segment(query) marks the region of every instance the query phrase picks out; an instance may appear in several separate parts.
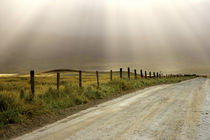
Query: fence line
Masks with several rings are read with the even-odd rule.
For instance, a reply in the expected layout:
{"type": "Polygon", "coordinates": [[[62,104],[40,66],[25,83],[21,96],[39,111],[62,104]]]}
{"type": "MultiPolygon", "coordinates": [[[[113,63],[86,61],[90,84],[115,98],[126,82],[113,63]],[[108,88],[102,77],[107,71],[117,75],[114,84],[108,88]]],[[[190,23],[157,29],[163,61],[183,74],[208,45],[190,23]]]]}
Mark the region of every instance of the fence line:
{"type": "Polygon", "coordinates": [[[141,68],[140,73],[142,79],[143,77],[143,70],[141,68]]]}
{"type": "Polygon", "coordinates": [[[58,71],[57,76],[57,90],[59,90],[60,84],[60,73],[58,71]]]}
{"type": "MultiPolygon", "coordinates": [[[[194,75],[187,74],[183,75],[179,74],[173,75],[175,74],[169,74],[163,75],[162,73],[154,72],[153,73],[153,78],[168,78],[179,77],[194,76],[198,76],[194,74],[194,75]]],[[[31,92],[33,96],[35,93],[35,74],[34,70],[31,70],[30,72],[30,76],[31,92]]],[[[79,74],[79,87],[82,88],[82,73],[92,73],[92,71],[88,71],[74,70],[69,71],[72,72],[78,72],[79,74]]],[[[59,92],[60,86],[60,73],[62,71],[60,71],[58,72],[57,73],[57,89],[59,92]]],[[[140,78],[144,78],[144,76],[146,80],[148,78],[147,71],[145,71],[145,75],[143,75],[143,71],[141,68],[140,73],[140,78]]],[[[96,71],[96,75],[97,85],[98,89],[100,86],[99,75],[99,71],[96,71]]],[[[116,72],[120,72],[120,74],[119,76],[122,81],[123,77],[123,70],[124,69],[120,68],[120,71],[115,71],[116,72]]],[[[128,76],[128,80],[132,79],[131,78],[130,66],[129,68],[128,66],[127,72],[128,76]]],[[[134,69],[134,79],[136,80],[138,79],[137,75],[137,71],[138,70],[134,69]]],[[[110,81],[114,80],[113,79],[113,72],[111,69],[110,71],[110,81]]],[[[150,80],[152,77],[152,73],[150,70],[149,75],[150,80]]],[[[104,73],[102,72],[104,71],[100,72],[100,73],[104,73]]]]}
{"type": "Polygon", "coordinates": [[[121,67],[120,70],[120,79],[122,79],[122,72],[123,72],[121,67]]]}
{"type": "Polygon", "coordinates": [[[128,66],[128,80],[130,80],[130,68],[128,66]]]}
{"type": "Polygon", "coordinates": [[[110,81],[112,81],[112,70],[110,70],[110,81]]]}
{"type": "Polygon", "coordinates": [[[80,69],[79,74],[79,86],[81,89],[82,85],[82,71],[80,69]]]}
{"type": "Polygon", "coordinates": [[[35,83],[34,74],[35,74],[34,70],[31,70],[30,74],[30,78],[31,90],[32,95],[34,95],[35,91],[35,83]]]}
{"type": "Polygon", "coordinates": [[[97,86],[99,89],[99,75],[98,71],[96,71],[97,82],[97,86]]]}

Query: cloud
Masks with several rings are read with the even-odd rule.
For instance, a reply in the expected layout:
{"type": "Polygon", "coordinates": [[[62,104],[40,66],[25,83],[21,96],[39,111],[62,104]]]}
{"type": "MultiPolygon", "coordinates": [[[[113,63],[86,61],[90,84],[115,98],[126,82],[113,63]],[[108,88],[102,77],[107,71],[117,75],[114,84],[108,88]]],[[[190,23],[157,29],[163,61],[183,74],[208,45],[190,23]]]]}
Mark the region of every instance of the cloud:
{"type": "Polygon", "coordinates": [[[208,13],[210,12],[209,8],[210,4],[207,0],[146,0],[131,0],[105,0],[101,1],[95,0],[65,0],[61,1],[39,0],[2,0],[0,3],[0,57],[1,55],[0,63],[1,67],[0,72],[6,73],[11,72],[23,72],[33,69],[43,70],[57,68],[71,68],[94,69],[107,69],[111,67],[118,69],[119,66],[127,67],[129,64],[133,67],[138,67],[155,70],[161,70],[167,72],[197,72],[208,73],[210,55],[210,43],[209,39],[210,33],[210,21],[208,13]]]}

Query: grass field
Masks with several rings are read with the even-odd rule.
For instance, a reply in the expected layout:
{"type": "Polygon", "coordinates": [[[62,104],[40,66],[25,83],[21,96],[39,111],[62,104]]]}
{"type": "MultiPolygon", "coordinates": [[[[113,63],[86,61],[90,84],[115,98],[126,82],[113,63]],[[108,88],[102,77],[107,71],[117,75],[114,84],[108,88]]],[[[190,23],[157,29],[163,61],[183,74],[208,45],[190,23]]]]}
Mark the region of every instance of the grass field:
{"type": "Polygon", "coordinates": [[[100,85],[97,89],[96,82],[96,76],[95,72],[91,73],[83,73],[83,78],[82,82],[83,88],[79,88],[78,73],[70,72],[72,73],[62,73],[60,81],[60,89],[61,90],[57,91],[56,86],[56,74],[39,74],[35,75],[35,97],[30,92],[30,80],[29,75],[17,75],[0,77],[0,127],[3,127],[8,124],[20,123],[27,119],[36,115],[40,115],[45,113],[54,112],[59,109],[66,108],[81,104],[85,104],[95,99],[100,99],[112,95],[117,94],[121,94],[125,91],[133,89],[137,89],[159,84],[173,83],[178,82],[192,78],[192,77],[163,78],[149,79],[141,78],[138,74],[138,80],[134,80],[134,73],[131,74],[131,81],[126,78],[127,73],[125,72],[122,74],[125,76],[121,81],[119,77],[119,72],[113,72],[113,79],[114,80],[110,81],[110,73],[107,72],[99,73],[100,85]]]}

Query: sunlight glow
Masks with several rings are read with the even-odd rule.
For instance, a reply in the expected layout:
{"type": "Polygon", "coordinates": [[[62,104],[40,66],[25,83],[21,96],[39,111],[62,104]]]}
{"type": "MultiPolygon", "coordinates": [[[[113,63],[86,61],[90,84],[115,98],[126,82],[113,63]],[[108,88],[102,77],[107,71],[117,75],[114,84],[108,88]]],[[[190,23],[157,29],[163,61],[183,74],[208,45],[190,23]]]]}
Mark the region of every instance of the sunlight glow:
{"type": "MultiPolygon", "coordinates": [[[[14,57],[19,58],[13,63],[25,65],[31,61],[32,66],[38,67],[37,64],[41,62],[45,65],[42,60],[45,59],[47,64],[56,58],[57,64],[65,65],[65,61],[71,59],[76,60],[80,56],[84,57],[80,62],[90,63],[95,60],[102,61],[105,63],[132,64],[135,66],[139,65],[155,69],[162,69],[169,72],[172,69],[176,71],[181,71],[185,67],[191,67],[199,65],[199,67],[209,67],[209,63],[210,41],[209,42],[210,30],[209,8],[210,2],[207,0],[99,0],[12,0],[0,0],[0,36],[2,41],[0,43],[0,54],[4,59],[0,60],[0,64],[5,65],[11,64],[14,57]],[[24,58],[28,58],[28,62],[22,62],[24,58]],[[60,60],[57,59],[59,55],[60,60]]],[[[77,62],[71,62],[75,65],[80,64],[77,62]]]]}

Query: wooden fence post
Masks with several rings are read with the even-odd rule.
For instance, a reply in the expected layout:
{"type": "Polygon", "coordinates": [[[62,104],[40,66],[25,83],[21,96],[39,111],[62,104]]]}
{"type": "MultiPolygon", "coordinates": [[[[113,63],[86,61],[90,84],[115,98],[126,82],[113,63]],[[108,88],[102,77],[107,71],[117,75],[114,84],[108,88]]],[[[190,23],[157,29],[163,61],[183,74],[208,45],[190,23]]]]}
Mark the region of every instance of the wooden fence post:
{"type": "Polygon", "coordinates": [[[130,81],[130,68],[128,66],[128,78],[130,81]]]}
{"type": "Polygon", "coordinates": [[[143,77],[143,72],[141,68],[140,73],[142,79],[143,77]]]}
{"type": "Polygon", "coordinates": [[[30,74],[30,78],[31,90],[32,95],[34,96],[35,90],[35,83],[34,74],[35,74],[34,70],[31,70],[30,74]]]}
{"type": "Polygon", "coordinates": [[[99,75],[98,71],[96,71],[97,83],[97,88],[99,88],[99,75]]]}
{"type": "Polygon", "coordinates": [[[137,80],[137,70],[135,68],[134,72],[135,76],[135,80],[137,80]]]}
{"type": "Polygon", "coordinates": [[[57,89],[59,92],[60,82],[60,74],[61,73],[57,72],[57,89]]]}
{"type": "Polygon", "coordinates": [[[122,68],[120,68],[120,79],[122,79],[122,75],[123,73],[122,68]]]}
{"type": "Polygon", "coordinates": [[[152,75],[150,71],[149,73],[149,77],[152,78],[152,75]]]}
{"type": "Polygon", "coordinates": [[[112,69],[110,72],[110,81],[112,81],[112,69]]]}
{"type": "Polygon", "coordinates": [[[82,85],[82,71],[79,71],[79,86],[81,89],[82,85]]]}
{"type": "Polygon", "coordinates": [[[145,79],[147,79],[147,71],[145,71],[145,79]]]}

